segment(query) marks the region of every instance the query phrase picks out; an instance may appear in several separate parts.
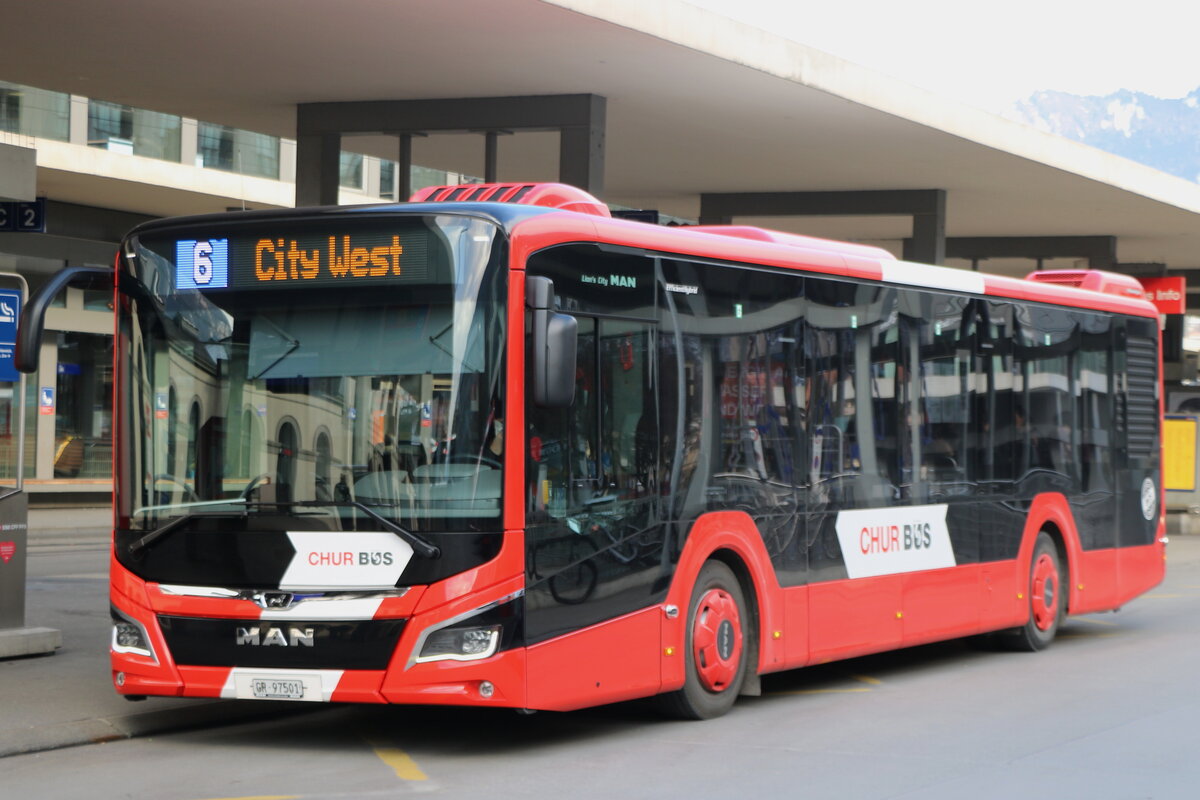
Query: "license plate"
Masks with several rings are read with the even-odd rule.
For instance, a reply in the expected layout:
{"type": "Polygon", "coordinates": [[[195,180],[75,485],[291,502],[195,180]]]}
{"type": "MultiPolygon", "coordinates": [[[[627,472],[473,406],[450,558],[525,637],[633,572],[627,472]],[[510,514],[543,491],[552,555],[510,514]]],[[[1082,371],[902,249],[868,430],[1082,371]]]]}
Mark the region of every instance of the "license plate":
{"type": "Polygon", "coordinates": [[[305,687],[303,681],[297,680],[281,680],[255,679],[251,682],[251,689],[254,697],[266,699],[303,699],[305,692],[305,687]]]}
{"type": "Polygon", "coordinates": [[[322,697],[320,678],[316,676],[293,677],[289,676],[247,676],[243,675],[236,678],[236,697],[240,699],[252,699],[320,701],[322,697]]]}

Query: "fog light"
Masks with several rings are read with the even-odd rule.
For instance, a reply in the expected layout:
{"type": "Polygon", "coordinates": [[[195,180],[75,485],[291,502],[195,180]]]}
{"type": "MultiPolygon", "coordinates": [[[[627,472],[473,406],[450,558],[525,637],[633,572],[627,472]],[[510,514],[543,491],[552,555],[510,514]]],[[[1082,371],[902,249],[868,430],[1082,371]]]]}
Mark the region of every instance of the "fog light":
{"type": "Polygon", "coordinates": [[[113,625],[111,647],[114,652],[126,654],[133,654],[157,660],[146,632],[142,625],[113,606],[109,606],[113,625]]]}
{"type": "Polygon", "coordinates": [[[479,693],[482,698],[489,699],[494,695],[495,691],[494,684],[487,680],[480,682],[479,689],[479,693]]]}
{"type": "Polygon", "coordinates": [[[116,676],[116,685],[119,687],[124,686],[126,681],[126,677],[124,672],[118,672],[116,676]]]}
{"type": "Polygon", "coordinates": [[[423,646],[416,661],[420,662],[443,660],[467,661],[487,658],[495,653],[500,641],[501,624],[482,627],[460,628],[447,628],[430,633],[423,646]]]}

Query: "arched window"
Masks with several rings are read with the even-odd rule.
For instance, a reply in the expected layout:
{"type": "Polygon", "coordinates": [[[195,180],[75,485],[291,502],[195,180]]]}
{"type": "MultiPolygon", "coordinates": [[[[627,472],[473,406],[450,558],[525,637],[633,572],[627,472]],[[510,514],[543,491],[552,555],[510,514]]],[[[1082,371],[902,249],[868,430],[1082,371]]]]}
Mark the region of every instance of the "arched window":
{"type": "Polygon", "coordinates": [[[187,433],[188,437],[187,444],[185,471],[186,477],[194,480],[197,476],[197,454],[198,440],[200,433],[200,402],[194,401],[190,408],[187,433]]]}
{"type": "Polygon", "coordinates": [[[174,474],[177,467],[176,459],[177,453],[178,417],[179,417],[177,396],[175,388],[172,384],[169,389],[168,396],[167,421],[167,435],[165,473],[174,474]]]}
{"type": "Polygon", "coordinates": [[[319,500],[327,500],[332,499],[332,451],[330,438],[327,432],[321,431],[316,438],[315,447],[315,471],[314,475],[315,487],[315,498],[319,500]]]}
{"type": "Polygon", "coordinates": [[[255,476],[251,475],[253,438],[252,434],[254,418],[253,411],[248,407],[243,410],[242,418],[241,437],[237,467],[237,474],[247,480],[255,476]]]}
{"type": "Polygon", "coordinates": [[[279,446],[276,470],[277,500],[281,502],[291,502],[294,497],[294,491],[297,455],[299,439],[295,425],[289,421],[285,421],[279,428],[278,438],[279,446]]]}

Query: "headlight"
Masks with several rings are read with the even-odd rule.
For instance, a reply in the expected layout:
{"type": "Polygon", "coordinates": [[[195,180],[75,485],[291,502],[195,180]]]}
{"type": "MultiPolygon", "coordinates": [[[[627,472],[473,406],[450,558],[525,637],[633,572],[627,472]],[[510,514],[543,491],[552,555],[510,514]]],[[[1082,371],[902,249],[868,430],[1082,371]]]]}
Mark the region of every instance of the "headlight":
{"type": "Polygon", "coordinates": [[[522,645],[523,618],[523,591],[518,591],[499,600],[443,621],[423,632],[415,645],[406,669],[417,663],[449,660],[456,661],[473,661],[489,658],[498,652],[522,645]]]}
{"type": "Polygon", "coordinates": [[[133,654],[157,660],[145,629],[140,623],[123,613],[114,606],[110,606],[110,612],[113,624],[111,648],[114,652],[126,654],[133,654]]]}
{"type": "Polygon", "coordinates": [[[482,627],[447,628],[431,633],[426,640],[417,659],[418,663],[439,660],[451,660],[466,661],[487,658],[495,653],[499,644],[502,626],[498,624],[482,627]]]}

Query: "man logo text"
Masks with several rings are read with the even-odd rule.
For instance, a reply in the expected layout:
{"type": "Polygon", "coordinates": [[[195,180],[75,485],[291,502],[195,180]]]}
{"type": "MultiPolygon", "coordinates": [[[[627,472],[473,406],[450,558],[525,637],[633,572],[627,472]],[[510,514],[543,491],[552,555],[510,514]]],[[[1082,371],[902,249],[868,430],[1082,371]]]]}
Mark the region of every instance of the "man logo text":
{"type": "Polygon", "coordinates": [[[258,626],[250,627],[237,627],[235,645],[268,646],[300,646],[313,647],[315,642],[314,628],[308,628],[288,627],[286,634],[282,628],[272,626],[263,629],[258,626]]]}

